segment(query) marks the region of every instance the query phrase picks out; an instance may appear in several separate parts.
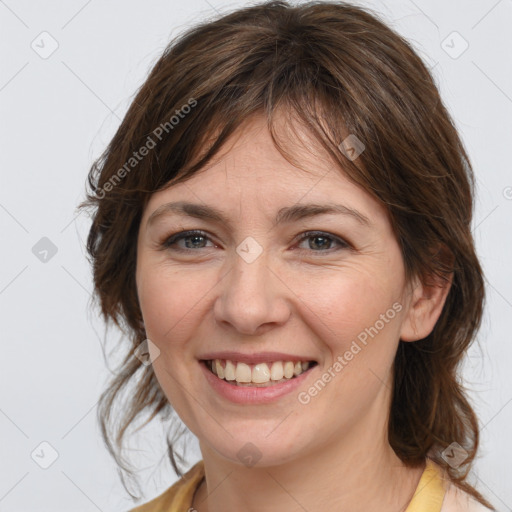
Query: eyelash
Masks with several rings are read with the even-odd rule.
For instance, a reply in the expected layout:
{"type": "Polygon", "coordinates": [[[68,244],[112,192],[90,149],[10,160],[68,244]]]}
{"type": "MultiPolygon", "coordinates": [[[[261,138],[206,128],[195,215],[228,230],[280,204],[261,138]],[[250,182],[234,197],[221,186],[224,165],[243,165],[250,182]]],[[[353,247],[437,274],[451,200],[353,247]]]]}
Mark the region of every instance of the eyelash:
{"type": "MultiPolygon", "coordinates": [[[[172,250],[180,252],[187,252],[196,251],[199,249],[203,249],[206,247],[200,247],[196,249],[190,248],[185,248],[177,247],[176,243],[182,240],[196,236],[199,236],[211,241],[207,233],[200,230],[191,230],[189,231],[183,231],[172,235],[163,240],[160,245],[162,249],[172,250]]],[[[333,251],[352,248],[347,242],[340,238],[328,233],[320,231],[309,231],[301,234],[298,243],[309,238],[326,238],[339,245],[338,249],[334,249],[333,251]]],[[[326,250],[310,250],[315,253],[332,253],[333,249],[331,248],[326,250]]],[[[307,249],[299,249],[303,251],[307,249]]]]}

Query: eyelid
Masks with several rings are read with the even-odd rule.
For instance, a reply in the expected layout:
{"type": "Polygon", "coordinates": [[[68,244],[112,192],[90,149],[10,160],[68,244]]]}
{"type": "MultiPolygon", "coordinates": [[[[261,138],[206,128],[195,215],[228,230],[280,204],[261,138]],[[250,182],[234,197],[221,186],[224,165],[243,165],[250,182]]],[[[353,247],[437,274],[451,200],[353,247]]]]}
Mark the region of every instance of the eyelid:
{"type": "MultiPolygon", "coordinates": [[[[328,232],[316,230],[312,230],[301,233],[297,238],[297,242],[301,242],[306,239],[314,237],[323,237],[328,238],[332,240],[338,244],[338,250],[345,249],[351,249],[352,245],[346,240],[338,236],[328,232]]],[[[316,253],[325,253],[329,254],[336,250],[332,248],[324,251],[310,251],[316,253]]],[[[303,250],[302,248],[298,250],[303,250]]]]}
{"type": "MultiPolygon", "coordinates": [[[[205,231],[196,229],[190,230],[184,230],[176,232],[170,235],[165,237],[159,244],[160,248],[165,249],[171,249],[172,245],[186,238],[196,236],[201,236],[205,238],[215,244],[210,234],[205,231]]],[[[175,250],[182,251],[192,251],[195,249],[182,248],[176,247],[175,250]]]]}

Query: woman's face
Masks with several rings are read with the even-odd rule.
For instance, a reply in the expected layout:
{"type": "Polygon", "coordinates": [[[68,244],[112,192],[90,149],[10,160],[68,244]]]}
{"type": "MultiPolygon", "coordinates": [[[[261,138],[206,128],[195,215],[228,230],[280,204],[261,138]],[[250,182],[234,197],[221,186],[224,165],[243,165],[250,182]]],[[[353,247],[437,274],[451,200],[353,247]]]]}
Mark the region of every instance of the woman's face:
{"type": "Polygon", "coordinates": [[[272,465],[327,450],[348,440],[364,443],[361,438],[384,439],[390,402],[393,361],[410,302],[401,253],[384,208],[364,191],[346,179],[324,156],[295,147],[294,155],[308,172],[294,167],[278,153],[262,120],[255,118],[225,147],[211,167],[185,182],[153,194],[144,212],[139,231],[136,278],[139,298],[156,376],[170,403],[206,450],[238,463],[272,465]]]}

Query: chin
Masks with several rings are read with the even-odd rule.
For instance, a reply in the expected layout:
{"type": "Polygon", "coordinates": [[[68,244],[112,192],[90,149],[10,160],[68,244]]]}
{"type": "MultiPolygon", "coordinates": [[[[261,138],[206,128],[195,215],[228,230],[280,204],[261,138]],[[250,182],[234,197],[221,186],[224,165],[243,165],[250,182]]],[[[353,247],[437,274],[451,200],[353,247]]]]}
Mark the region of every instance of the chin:
{"type": "Polygon", "coordinates": [[[238,426],[231,437],[226,431],[219,432],[219,438],[211,438],[211,430],[208,438],[202,437],[200,441],[201,449],[204,458],[208,457],[208,453],[212,452],[229,462],[250,468],[255,467],[269,467],[283,465],[296,459],[307,450],[298,434],[286,429],[278,433],[270,433],[278,422],[272,421],[272,428],[263,428],[259,425],[254,424],[250,425],[238,426]]]}

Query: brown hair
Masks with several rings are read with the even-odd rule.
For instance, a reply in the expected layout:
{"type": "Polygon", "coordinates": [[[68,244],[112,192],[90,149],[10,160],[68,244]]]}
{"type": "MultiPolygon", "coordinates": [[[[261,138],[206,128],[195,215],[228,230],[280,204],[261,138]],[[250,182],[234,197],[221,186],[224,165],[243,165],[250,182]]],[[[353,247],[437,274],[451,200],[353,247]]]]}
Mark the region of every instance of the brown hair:
{"type": "MultiPolygon", "coordinates": [[[[443,311],[431,334],[422,340],[399,344],[394,367],[394,384],[389,425],[389,443],[406,465],[419,467],[428,455],[445,468],[452,481],[488,507],[492,508],[466,480],[478,447],[478,421],[459,380],[459,366],[480,325],[484,299],[483,277],[471,233],[474,179],[468,157],[428,69],[406,41],[367,11],[343,2],[312,2],[294,6],[278,0],[238,10],[191,29],[168,46],[137,94],[111,143],[90,170],[87,206],[94,209],[87,247],[93,264],[95,290],[105,321],[112,320],[130,338],[121,366],[102,395],[98,414],[105,442],[123,472],[131,473],[121,453],[128,427],[145,414],[149,415],[143,426],[157,416],[169,419],[172,409],[158,383],[151,366],[144,366],[133,351],[146,337],[135,284],[137,234],[142,213],[151,193],[187,179],[207,164],[232,133],[253,115],[265,114],[275,145],[285,155],[273,124],[277,112],[283,109],[309,131],[345,175],[386,206],[404,259],[407,278],[454,277],[443,311]],[[468,456],[461,466],[452,469],[440,454],[453,441],[464,447],[468,456]],[[355,135],[365,146],[364,152],[352,162],[339,147],[348,134],[355,135]],[[122,412],[113,408],[132,382],[136,389],[124,398],[122,412]]],[[[171,438],[167,438],[169,458],[180,476],[171,438]]]]}

